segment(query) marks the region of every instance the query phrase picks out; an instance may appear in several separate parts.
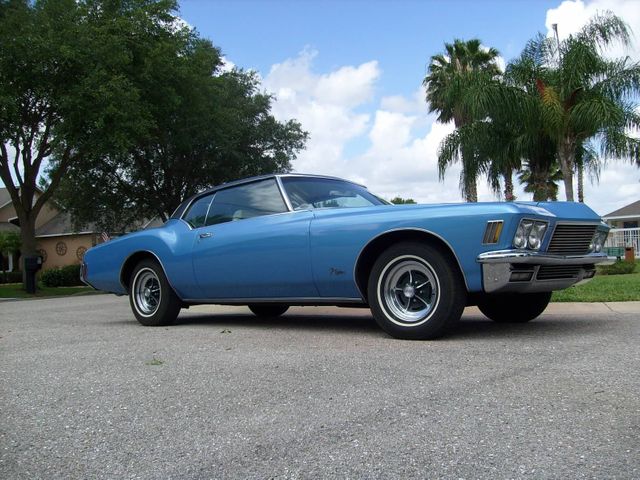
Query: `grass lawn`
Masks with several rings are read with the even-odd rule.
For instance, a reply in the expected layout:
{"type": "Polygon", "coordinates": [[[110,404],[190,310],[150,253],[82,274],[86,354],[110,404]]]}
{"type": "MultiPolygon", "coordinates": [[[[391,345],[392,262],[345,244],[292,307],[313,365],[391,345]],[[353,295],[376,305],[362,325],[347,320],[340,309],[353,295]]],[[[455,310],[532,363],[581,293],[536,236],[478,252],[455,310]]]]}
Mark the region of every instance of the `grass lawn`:
{"type": "Polygon", "coordinates": [[[553,292],[552,302],[604,302],[627,301],[640,301],[640,267],[636,266],[636,273],[619,275],[596,275],[593,280],[585,284],[560,291],[553,292]]]}
{"type": "Polygon", "coordinates": [[[23,290],[21,283],[15,283],[13,284],[4,284],[0,285],[0,298],[35,298],[61,296],[79,295],[94,291],[91,287],[86,286],[74,287],[45,287],[39,284],[36,294],[29,294],[23,290]]]}

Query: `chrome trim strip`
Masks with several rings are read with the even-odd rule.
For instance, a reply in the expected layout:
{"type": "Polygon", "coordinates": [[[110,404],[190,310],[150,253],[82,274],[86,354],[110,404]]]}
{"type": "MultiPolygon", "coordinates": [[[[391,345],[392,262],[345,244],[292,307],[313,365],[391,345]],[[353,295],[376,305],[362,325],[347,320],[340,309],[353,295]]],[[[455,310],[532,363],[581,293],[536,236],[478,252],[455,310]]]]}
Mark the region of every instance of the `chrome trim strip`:
{"type": "Polygon", "coordinates": [[[503,250],[499,251],[491,251],[480,254],[477,258],[477,262],[483,264],[508,263],[546,265],[566,265],[595,264],[607,260],[607,255],[603,253],[571,256],[563,256],[543,253],[532,251],[510,250],[503,250]]]}
{"type": "Polygon", "coordinates": [[[128,296],[129,292],[125,286],[122,281],[122,271],[124,266],[132,256],[141,253],[148,253],[152,255],[157,260],[161,267],[169,285],[173,290],[175,294],[179,297],[179,296],[176,290],[173,286],[171,282],[164,266],[162,262],[158,256],[154,252],[147,250],[139,250],[129,255],[122,263],[119,273],[119,277],[120,283],[123,289],[128,296]]]}
{"type": "Polygon", "coordinates": [[[277,185],[278,185],[280,192],[281,195],[284,200],[285,204],[289,211],[293,211],[294,210],[291,203],[287,193],[282,182],[281,177],[280,175],[276,175],[275,177],[277,185]]]}
{"type": "Polygon", "coordinates": [[[401,231],[418,231],[432,235],[445,243],[450,250],[456,260],[457,263],[462,274],[466,289],[469,291],[469,288],[465,274],[459,259],[450,243],[442,237],[434,232],[424,229],[412,227],[406,228],[398,228],[385,231],[380,233],[368,241],[361,249],[356,258],[353,271],[353,280],[357,288],[363,299],[364,297],[363,293],[360,289],[357,282],[356,271],[362,253],[371,242],[384,235],[389,233],[401,231]]]}
{"type": "Polygon", "coordinates": [[[288,303],[294,305],[300,304],[317,305],[327,304],[331,305],[336,303],[341,304],[345,303],[364,304],[364,300],[360,298],[342,297],[279,297],[277,298],[225,298],[203,299],[183,299],[184,302],[196,304],[219,304],[242,305],[246,305],[250,303],[288,303]]]}

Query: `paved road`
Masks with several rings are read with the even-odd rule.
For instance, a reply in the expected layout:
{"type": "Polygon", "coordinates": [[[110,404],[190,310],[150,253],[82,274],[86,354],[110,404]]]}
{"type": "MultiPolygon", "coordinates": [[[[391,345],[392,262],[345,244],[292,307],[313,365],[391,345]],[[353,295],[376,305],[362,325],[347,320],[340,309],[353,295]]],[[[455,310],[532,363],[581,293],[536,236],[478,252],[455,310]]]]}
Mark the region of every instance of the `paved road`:
{"type": "Polygon", "coordinates": [[[178,325],[170,328],[143,328],[132,320],[126,299],[104,295],[75,298],[0,303],[0,479],[137,478],[177,479],[224,478],[573,478],[640,478],[640,304],[555,305],[543,317],[527,325],[504,326],[490,323],[474,310],[468,310],[456,331],[446,339],[433,342],[394,341],[377,328],[366,310],[299,308],[277,320],[257,320],[242,308],[199,307],[184,313],[178,325]]]}

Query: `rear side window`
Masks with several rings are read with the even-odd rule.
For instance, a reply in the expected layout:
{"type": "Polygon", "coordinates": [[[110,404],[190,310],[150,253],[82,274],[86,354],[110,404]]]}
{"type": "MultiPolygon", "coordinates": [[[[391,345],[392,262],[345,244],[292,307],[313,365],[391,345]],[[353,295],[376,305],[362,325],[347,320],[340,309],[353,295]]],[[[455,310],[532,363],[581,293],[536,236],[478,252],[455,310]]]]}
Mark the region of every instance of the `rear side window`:
{"type": "Polygon", "coordinates": [[[205,225],[210,225],[277,213],[287,212],[287,208],[274,178],[217,191],[209,209],[205,225]]]}
{"type": "Polygon", "coordinates": [[[208,195],[195,201],[189,208],[189,209],[183,218],[191,227],[196,228],[203,227],[206,223],[207,214],[214,195],[208,195]]]}

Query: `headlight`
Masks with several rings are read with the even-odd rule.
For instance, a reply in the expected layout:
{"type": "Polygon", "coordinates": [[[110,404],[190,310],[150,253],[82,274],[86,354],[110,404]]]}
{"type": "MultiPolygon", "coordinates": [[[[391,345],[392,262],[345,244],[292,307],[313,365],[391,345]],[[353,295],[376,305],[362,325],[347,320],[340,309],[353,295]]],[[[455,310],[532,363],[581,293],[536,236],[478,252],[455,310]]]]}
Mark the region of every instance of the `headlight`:
{"type": "Polygon", "coordinates": [[[602,231],[597,231],[594,236],[591,242],[590,247],[590,251],[596,253],[600,253],[602,250],[608,236],[608,232],[602,231]]]}
{"type": "Polygon", "coordinates": [[[522,219],[518,227],[514,236],[513,243],[514,247],[521,249],[522,248],[528,248],[534,250],[539,250],[542,244],[543,240],[548,224],[547,222],[522,219]]]}
{"type": "Polygon", "coordinates": [[[529,234],[528,239],[528,247],[534,250],[539,250],[541,246],[543,237],[547,227],[547,224],[544,222],[534,222],[529,234]]]}
{"type": "Polygon", "coordinates": [[[527,238],[534,222],[530,221],[526,221],[524,220],[520,222],[520,223],[516,231],[514,238],[513,243],[516,248],[525,248],[527,244],[527,238]]]}

